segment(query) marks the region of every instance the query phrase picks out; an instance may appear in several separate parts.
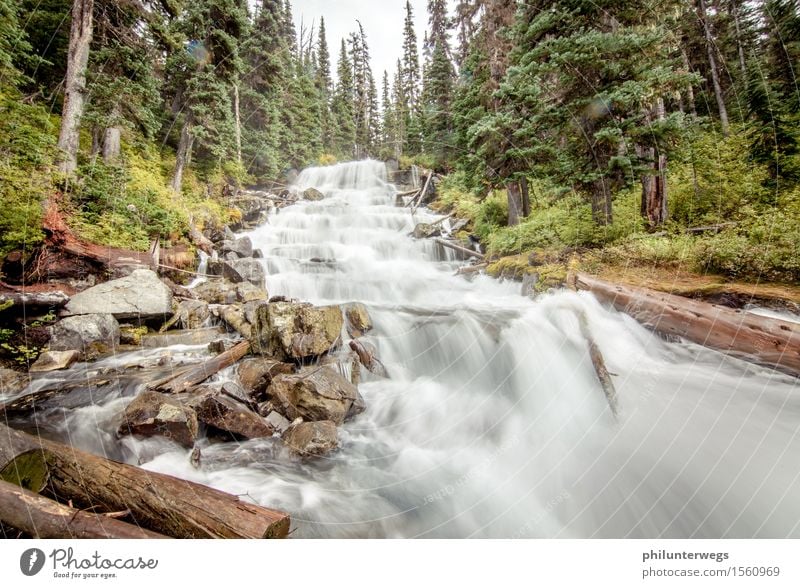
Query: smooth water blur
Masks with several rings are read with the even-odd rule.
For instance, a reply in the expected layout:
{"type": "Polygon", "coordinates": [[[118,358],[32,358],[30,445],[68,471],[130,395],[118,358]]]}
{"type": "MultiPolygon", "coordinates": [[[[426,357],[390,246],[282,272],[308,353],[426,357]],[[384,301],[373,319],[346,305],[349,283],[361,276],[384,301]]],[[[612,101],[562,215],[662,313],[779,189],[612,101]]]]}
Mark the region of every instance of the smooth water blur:
{"type": "MultiPolygon", "coordinates": [[[[519,295],[520,285],[475,275],[471,281],[453,274],[460,263],[433,241],[409,238],[415,223],[436,220],[436,214],[394,207],[395,194],[381,163],[368,161],[304,170],[297,181],[298,188],[317,187],[326,198],[282,209],[249,235],[265,255],[270,295],[284,295],[320,304],[359,301],[367,304],[376,327],[368,336],[392,377],[387,381],[367,375],[360,387],[369,408],[341,429],[341,449],[324,459],[304,463],[291,457],[276,439],[205,446],[201,471],[189,466],[188,452],[159,440],[125,440],[125,459],[144,462],[144,467],[202,482],[290,512],[298,537],[800,537],[800,406],[798,380],[689,344],[666,343],[624,315],[604,309],[591,295],[562,292],[532,301],[519,295]],[[577,318],[582,311],[613,375],[621,411],[615,422],[592,367],[577,318]]],[[[81,440],[81,431],[103,426],[113,409],[101,405],[67,423],[81,440]]]]}

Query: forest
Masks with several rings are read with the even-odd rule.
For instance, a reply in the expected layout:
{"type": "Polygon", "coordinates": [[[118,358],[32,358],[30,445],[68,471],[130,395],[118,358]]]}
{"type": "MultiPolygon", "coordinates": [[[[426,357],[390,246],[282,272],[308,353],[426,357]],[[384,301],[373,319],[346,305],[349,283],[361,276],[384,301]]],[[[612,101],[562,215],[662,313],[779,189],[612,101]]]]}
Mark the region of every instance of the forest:
{"type": "Polygon", "coordinates": [[[74,231],[91,242],[143,250],[155,234],[177,242],[185,237],[189,220],[203,226],[228,221],[224,196],[233,187],[278,181],[288,169],[370,157],[417,163],[448,173],[442,198],[473,221],[476,234],[498,255],[572,247],[604,250],[601,258],[668,264],[752,280],[796,281],[800,275],[798,206],[800,90],[794,73],[800,62],[800,16],[793,0],[633,2],[515,2],[499,0],[462,0],[451,14],[445,0],[428,1],[428,31],[418,40],[408,2],[396,70],[375,75],[370,65],[369,36],[357,20],[348,38],[327,40],[324,17],[297,31],[289,1],[265,0],[251,8],[246,1],[2,0],[0,40],[2,135],[0,190],[0,253],[33,248],[41,239],[42,203],[56,193],[74,231]],[[714,229],[688,238],[685,229],[705,226],[714,229]]]}

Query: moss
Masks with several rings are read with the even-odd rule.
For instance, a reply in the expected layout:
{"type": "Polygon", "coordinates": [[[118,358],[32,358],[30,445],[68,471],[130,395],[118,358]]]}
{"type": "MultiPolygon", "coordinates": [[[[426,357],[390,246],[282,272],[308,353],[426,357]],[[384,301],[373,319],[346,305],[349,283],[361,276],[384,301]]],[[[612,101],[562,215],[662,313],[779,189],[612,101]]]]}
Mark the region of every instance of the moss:
{"type": "Polygon", "coordinates": [[[141,343],[142,336],[148,334],[148,328],[145,326],[121,326],[120,331],[120,339],[122,343],[139,346],[141,343]]]}
{"type": "Polygon", "coordinates": [[[529,264],[527,255],[516,255],[503,257],[489,264],[486,270],[489,275],[496,278],[522,279],[523,275],[534,273],[534,268],[529,264]]]}
{"type": "Polygon", "coordinates": [[[22,453],[9,462],[0,473],[0,479],[9,483],[14,484],[30,491],[37,493],[44,489],[49,478],[49,468],[46,460],[43,456],[43,450],[39,449],[35,449],[22,453]]]}

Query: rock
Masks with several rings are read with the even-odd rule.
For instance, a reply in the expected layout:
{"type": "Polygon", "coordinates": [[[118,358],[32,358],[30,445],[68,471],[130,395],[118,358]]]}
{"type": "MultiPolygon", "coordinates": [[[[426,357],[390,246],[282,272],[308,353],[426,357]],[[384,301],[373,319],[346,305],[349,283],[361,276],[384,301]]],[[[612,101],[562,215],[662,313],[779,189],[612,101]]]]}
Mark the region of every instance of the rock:
{"type": "Polygon", "coordinates": [[[316,307],[308,303],[284,302],[276,302],[260,305],[256,310],[256,318],[253,331],[252,348],[255,353],[274,356],[280,359],[305,359],[319,356],[334,348],[341,340],[341,332],[343,324],[342,312],[339,306],[316,307]]]}
{"type": "Polygon", "coordinates": [[[172,293],[169,287],[163,283],[153,271],[140,269],[134,271],[131,275],[94,286],[73,296],[65,307],[66,315],[101,314],[110,314],[119,319],[129,319],[133,318],[144,319],[159,317],[172,314],[172,293]]]}
{"type": "Polygon", "coordinates": [[[359,339],[354,339],[349,342],[349,346],[357,355],[360,363],[370,372],[383,378],[389,378],[387,370],[382,363],[377,357],[377,351],[373,345],[366,341],[359,339]]]}
{"type": "Polygon", "coordinates": [[[264,301],[268,300],[268,293],[262,288],[257,287],[248,282],[244,282],[235,284],[227,280],[214,279],[204,282],[195,287],[193,291],[198,298],[210,304],[232,304],[237,302],[264,301]]]}
{"type": "Polygon", "coordinates": [[[281,374],[290,374],[294,372],[294,366],[290,364],[284,363],[273,359],[262,357],[250,357],[240,361],[237,367],[237,375],[240,383],[250,398],[258,401],[262,401],[268,387],[271,383],[274,377],[281,374]]]}
{"type": "Polygon", "coordinates": [[[163,436],[176,442],[186,447],[192,447],[198,435],[198,419],[194,411],[175,399],[154,391],[145,391],[136,397],[126,408],[122,416],[123,421],[118,430],[119,435],[163,436]]]}
{"type": "Polygon", "coordinates": [[[159,329],[163,332],[175,326],[185,329],[198,329],[204,327],[210,317],[210,312],[206,301],[189,299],[180,301],[172,317],[159,329]]]}
{"type": "Polygon", "coordinates": [[[236,283],[249,282],[255,286],[260,288],[264,288],[266,276],[263,265],[258,261],[249,257],[248,259],[208,261],[208,272],[212,275],[219,275],[232,282],[236,283]]]}
{"type": "Polygon", "coordinates": [[[145,348],[151,349],[153,348],[168,347],[174,345],[206,345],[221,335],[222,331],[220,327],[207,327],[205,328],[169,331],[165,333],[160,333],[146,334],[141,337],[141,345],[145,348]]]}
{"type": "Polygon", "coordinates": [[[291,424],[289,420],[282,415],[275,411],[270,411],[265,420],[266,420],[273,429],[280,434],[282,434],[289,428],[291,424]]]}
{"type": "Polygon", "coordinates": [[[353,303],[345,306],[345,315],[347,322],[347,330],[351,337],[355,338],[361,336],[373,328],[373,324],[371,318],[365,305],[361,303],[353,303]]]}
{"type": "Polygon", "coordinates": [[[229,253],[233,253],[239,258],[248,258],[253,256],[253,245],[250,237],[245,236],[240,238],[232,240],[224,240],[221,244],[220,248],[223,255],[229,253]]]}
{"type": "Polygon", "coordinates": [[[20,392],[28,385],[28,379],[25,374],[9,369],[0,367],[0,395],[12,395],[20,392]]]}
{"type": "Polygon", "coordinates": [[[214,316],[222,320],[228,328],[228,331],[232,330],[248,339],[252,336],[252,329],[251,325],[246,319],[244,315],[244,311],[241,304],[232,304],[230,305],[222,305],[212,307],[212,312],[214,316]]]}
{"type": "Polygon", "coordinates": [[[117,348],[120,342],[120,328],[116,319],[110,314],[86,314],[64,318],[51,327],[51,336],[49,344],[49,350],[56,351],[78,350],[83,357],[91,358],[101,354],[112,352],[117,348]]]}
{"type": "Polygon", "coordinates": [[[213,354],[217,355],[226,351],[232,348],[237,342],[231,339],[227,338],[217,338],[208,343],[208,351],[213,354]]]}
{"type": "Polygon", "coordinates": [[[29,372],[47,372],[64,369],[68,368],[80,358],[81,354],[78,350],[67,350],[63,351],[47,351],[40,354],[35,363],[31,365],[29,372]]]}
{"type": "Polygon", "coordinates": [[[311,187],[304,190],[302,194],[303,199],[311,201],[318,201],[324,199],[324,194],[316,188],[311,187]]]}
{"type": "Polygon", "coordinates": [[[358,389],[330,367],[306,367],[296,374],[279,375],[274,378],[268,390],[276,409],[291,420],[301,417],[308,421],[318,421],[329,420],[339,424],[361,412],[366,408],[358,389]]]}
{"type": "Polygon", "coordinates": [[[199,421],[217,430],[231,435],[238,439],[249,439],[272,436],[274,429],[263,417],[251,411],[248,407],[220,391],[209,391],[192,400],[190,404],[196,413],[199,421]]]}
{"type": "Polygon", "coordinates": [[[148,328],[145,326],[135,326],[128,324],[120,325],[120,343],[126,345],[133,345],[137,346],[141,345],[141,340],[142,336],[148,333],[148,328]]]}
{"type": "Polygon", "coordinates": [[[441,236],[441,229],[437,224],[436,226],[426,223],[418,223],[414,228],[412,235],[416,239],[430,238],[434,237],[441,236]]]}
{"type": "Polygon", "coordinates": [[[315,457],[325,455],[338,447],[338,433],[335,423],[328,421],[320,421],[318,422],[305,422],[290,426],[283,435],[283,441],[293,452],[303,457],[315,457]]]}
{"type": "Polygon", "coordinates": [[[252,255],[253,259],[263,259],[264,255],[261,249],[254,249],[252,255]]]}

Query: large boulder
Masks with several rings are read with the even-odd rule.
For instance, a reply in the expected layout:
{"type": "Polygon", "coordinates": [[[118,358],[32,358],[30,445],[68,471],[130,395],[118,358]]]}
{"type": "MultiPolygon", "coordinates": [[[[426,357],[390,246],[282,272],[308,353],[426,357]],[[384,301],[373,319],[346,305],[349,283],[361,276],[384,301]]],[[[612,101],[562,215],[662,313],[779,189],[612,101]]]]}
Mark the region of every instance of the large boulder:
{"type": "Polygon", "coordinates": [[[65,307],[65,315],[110,314],[119,319],[129,319],[134,318],[145,319],[172,315],[172,293],[169,287],[161,281],[153,271],[145,269],[137,269],[128,276],[97,285],[74,295],[65,307]]]}
{"type": "Polygon", "coordinates": [[[420,239],[436,237],[441,236],[441,228],[437,225],[430,224],[426,223],[418,223],[415,227],[412,234],[415,239],[420,239]]]}
{"type": "Polygon", "coordinates": [[[265,437],[270,437],[275,431],[267,421],[236,399],[226,394],[221,390],[208,390],[192,400],[190,404],[195,411],[199,420],[208,426],[220,432],[226,433],[236,439],[249,439],[265,437]]]}
{"type": "Polygon", "coordinates": [[[154,391],[145,391],[135,398],[126,408],[122,417],[122,423],[118,430],[118,435],[164,436],[186,447],[192,447],[198,435],[198,420],[194,411],[190,408],[185,406],[178,400],[154,391]]]}
{"type": "Polygon", "coordinates": [[[253,245],[250,237],[245,236],[240,238],[232,240],[223,240],[220,246],[221,253],[224,255],[229,253],[233,253],[239,258],[246,258],[253,257],[253,245]]]}
{"type": "Polygon", "coordinates": [[[51,327],[50,350],[57,351],[78,350],[84,358],[94,357],[100,354],[112,352],[117,348],[120,342],[120,326],[112,314],[87,314],[67,317],[61,320],[51,327]]]}
{"type": "Polygon", "coordinates": [[[308,303],[281,301],[262,305],[257,308],[251,342],[253,350],[257,353],[274,356],[280,359],[291,359],[300,360],[319,356],[329,351],[340,343],[343,320],[341,308],[337,306],[316,307],[308,303]]]}
{"type": "Polygon", "coordinates": [[[208,261],[208,272],[212,275],[222,276],[226,279],[236,283],[248,282],[259,288],[264,288],[266,279],[266,275],[263,264],[257,260],[250,258],[245,259],[229,260],[228,259],[208,261]]]}
{"type": "Polygon", "coordinates": [[[32,373],[41,372],[49,372],[68,368],[73,364],[80,359],[80,352],[75,349],[63,351],[48,351],[41,353],[37,359],[28,370],[32,373]]]}
{"type": "Polygon", "coordinates": [[[172,317],[161,327],[162,332],[174,327],[185,329],[197,329],[205,327],[210,317],[210,312],[208,307],[208,303],[203,300],[186,299],[179,302],[172,317]]]}
{"type": "Polygon", "coordinates": [[[224,279],[213,279],[200,284],[193,289],[194,294],[200,299],[210,304],[232,304],[237,302],[264,301],[268,300],[268,294],[266,290],[253,285],[249,282],[234,283],[224,279]]]}
{"type": "Polygon", "coordinates": [[[361,303],[352,303],[345,306],[345,313],[347,324],[347,330],[351,337],[359,337],[372,329],[373,325],[371,318],[365,305],[361,303]]]}
{"type": "Polygon", "coordinates": [[[301,418],[307,421],[323,421],[327,420],[340,424],[364,410],[365,406],[363,399],[355,386],[342,377],[339,373],[329,367],[306,367],[296,374],[277,375],[267,391],[272,398],[272,403],[275,408],[290,420],[301,418]]]}
{"type": "Polygon", "coordinates": [[[328,421],[320,421],[318,422],[304,422],[290,426],[284,433],[282,437],[285,444],[295,453],[303,457],[315,457],[325,455],[338,447],[338,435],[335,423],[328,421]]]}

